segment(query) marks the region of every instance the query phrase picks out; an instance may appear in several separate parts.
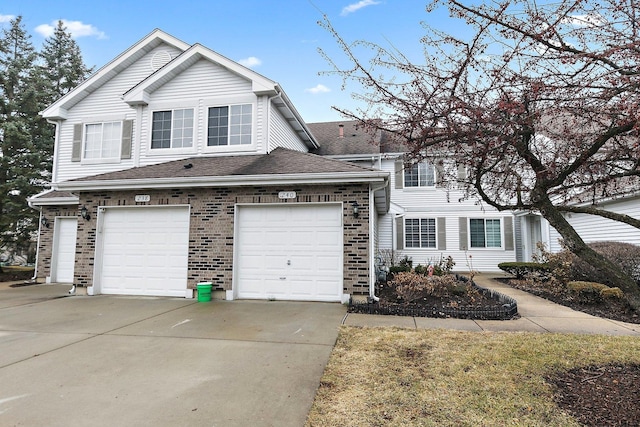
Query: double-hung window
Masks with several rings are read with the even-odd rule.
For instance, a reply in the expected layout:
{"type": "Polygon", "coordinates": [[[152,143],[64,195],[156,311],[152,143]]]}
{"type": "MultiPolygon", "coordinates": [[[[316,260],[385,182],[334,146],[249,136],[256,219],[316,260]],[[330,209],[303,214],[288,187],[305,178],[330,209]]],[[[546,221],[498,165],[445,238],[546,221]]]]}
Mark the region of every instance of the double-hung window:
{"type": "Polygon", "coordinates": [[[122,121],[115,121],[113,122],[93,123],[85,125],[84,134],[83,155],[83,159],[91,160],[102,159],[118,159],[120,156],[120,151],[122,136],[122,121]]]}
{"type": "Polygon", "coordinates": [[[502,245],[501,230],[501,223],[500,219],[469,219],[470,233],[470,246],[473,248],[500,248],[502,245]]]}
{"type": "Polygon", "coordinates": [[[237,105],[210,107],[208,111],[208,123],[207,146],[213,147],[220,146],[248,145],[252,143],[252,104],[237,105]]]}
{"type": "Polygon", "coordinates": [[[436,218],[409,218],[405,220],[405,248],[436,248],[436,218]]]}
{"type": "Polygon", "coordinates": [[[406,168],[404,172],[404,187],[431,187],[435,186],[435,168],[433,164],[428,162],[421,162],[416,164],[415,164],[410,168],[406,168]]]}
{"type": "Polygon", "coordinates": [[[194,115],[194,109],[174,109],[176,110],[154,111],[152,119],[152,132],[151,149],[157,149],[180,148],[189,148],[193,147],[194,115]]]}

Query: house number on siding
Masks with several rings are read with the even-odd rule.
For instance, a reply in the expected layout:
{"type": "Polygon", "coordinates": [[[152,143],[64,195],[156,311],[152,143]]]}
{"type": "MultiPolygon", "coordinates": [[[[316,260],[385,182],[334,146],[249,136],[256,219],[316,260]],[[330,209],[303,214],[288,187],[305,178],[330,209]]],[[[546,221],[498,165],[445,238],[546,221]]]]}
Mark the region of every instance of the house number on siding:
{"type": "Polygon", "coordinates": [[[296,198],[296,192],[294,191],[281,191],[283,192],[279,192],[278,197],[281,199],[292,199],[296,198]]]}
{"type": "Polygon", "coordinates": [[[150,195],[136,195],[135,198],[135,202],[149,202],[150,200],[150,195]]]}

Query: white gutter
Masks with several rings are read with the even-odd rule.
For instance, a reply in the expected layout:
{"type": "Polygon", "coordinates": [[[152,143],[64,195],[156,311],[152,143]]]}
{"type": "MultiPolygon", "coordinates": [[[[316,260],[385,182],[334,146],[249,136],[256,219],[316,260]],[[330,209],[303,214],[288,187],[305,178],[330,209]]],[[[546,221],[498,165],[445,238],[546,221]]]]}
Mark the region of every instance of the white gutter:
{"type": "MultiPolygon", "coordinates": [[[[373,266],[373,269],[370,268],[370,279],[369,294],[372,299],[377,302],[379,301],[379,297],[375,296],[375,284],[377,279],[376,275],[375,266],[375,262],[374,245],[373,241],[370,241],[370,266],[373,266]]],[[[370,189],[369,208],[369,213],[370,217],[369,224],[369,237],[374,236],[375,231],[373,225],[374,223],[371,218],[375,211],[375,192],[382,189],[386,188],[390,183],[386,182],[384,184],[377,187],[373,187],[370,189]]]]}
{"type": "MultiPolygon", "coordinates": [[[[37,281],[38,265],[38,261],[40,250],[40,241],[42,222],[43,213],[41,208],[38,208],[39,212],[38,224],[38,234],[36,250],[36,256],[34,268],[34,274],[30,281],[35,283],[37,281]]],[[[30,201],[29,203],[30,207],[34,206],[31,206],[30,201]]]]}
{"type": "Polygon", "coordinates": [[[362,183],[385,181],[388,176],[388,172],[376,171],[364,171],[360,172],[341,173],[337,172],[331,173],[303,174],[286,174],[276,175],[272,174],[237,176],[222,176],[212,177],[208,176],[130,179],[110,180],[64,181],[55,185],[56,189],[67,191],[112,190],[159,189],[194,187],[217,187],[222,186],[227,187],[299,184],[362,183]]]}

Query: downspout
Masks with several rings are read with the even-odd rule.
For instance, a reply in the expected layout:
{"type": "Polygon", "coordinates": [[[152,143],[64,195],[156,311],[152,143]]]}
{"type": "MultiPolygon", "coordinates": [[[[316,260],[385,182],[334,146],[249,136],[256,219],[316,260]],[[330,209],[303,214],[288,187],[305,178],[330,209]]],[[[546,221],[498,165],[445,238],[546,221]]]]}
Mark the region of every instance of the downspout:
{"type": "MultiPolygon", "coordinates": [[[[39,215],[38,224],[39,222],[38,230],[38,234],[36,250],[36,256],[34,269],[34,273],[33,277],[29,281],[31,284],[37,282],[38,266],[38,262],[40,247],[40,241],[42,222],[42,217],[43,215],[42,208],[37,208],[39,211],[39,215]]],[[[28,204],[31,208],[35,208],[29,200],[28,204]]]]}
{"type": "MultiPolygon", "coordinates": [[[[370,298],[377,302],[378,302],[380,298],[375,295],[375,285],[377,278],[376,276],[375,265],[374,243],[373,240],[370,243],[370,263],[369,265],[374,267],[370,272],[370,279],[369,294],[370,298]]],[[[375,192],[379,190],[383,189],[388,186],[388,182],[378,187],[371,188],[369,206],[370,217],[369,226],[369,236],[373,236],[375,231],[374,229],[373,222],[371,219],[375,211],[375,192]]]]}

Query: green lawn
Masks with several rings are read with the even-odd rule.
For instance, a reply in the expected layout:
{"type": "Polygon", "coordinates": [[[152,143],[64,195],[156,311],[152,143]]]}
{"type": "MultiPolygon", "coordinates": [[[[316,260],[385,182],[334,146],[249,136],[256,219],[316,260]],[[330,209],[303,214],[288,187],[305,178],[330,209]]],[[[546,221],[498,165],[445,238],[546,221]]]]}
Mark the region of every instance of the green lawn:
{"type": "Polygon", "coordinates": [[[640,338],[591,335],[543,334],[529,333],[481,333],[437,330],[415,330],[392,328],[368,328],[342,327],[338,340],[326,369],[306,426],[579,426],[572,418],[558,409],[552,398],[553,390],[545,378],[553,373],[577,367],[615,362],[640,363],[640,338]]]}

